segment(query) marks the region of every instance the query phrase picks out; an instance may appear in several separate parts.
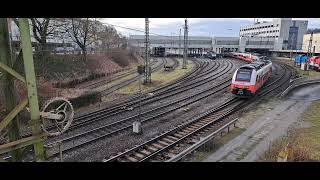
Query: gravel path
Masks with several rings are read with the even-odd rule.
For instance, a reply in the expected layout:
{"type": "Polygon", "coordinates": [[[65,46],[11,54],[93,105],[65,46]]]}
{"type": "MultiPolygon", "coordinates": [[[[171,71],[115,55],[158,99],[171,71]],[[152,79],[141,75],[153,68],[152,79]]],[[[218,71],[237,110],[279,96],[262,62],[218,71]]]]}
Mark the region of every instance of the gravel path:
{"type": "Polygon", "coordinates": [[[241,134],[220,148],[215,152],[205,159],[204,162],[214,162],[218,161],[222,162],[227,161],[245,161],[245,162],[257,160],[262,153],[268,148],[272,141],[284,135],[286,135],[288,128],[296,122],[301,118],[301,114],[306,110],[311,103],[306,101],[299,101],[288,99],[289,100],[279,101],[278,105],[275,106],[266,113],[255,120],[255,122],[241,134]]]}

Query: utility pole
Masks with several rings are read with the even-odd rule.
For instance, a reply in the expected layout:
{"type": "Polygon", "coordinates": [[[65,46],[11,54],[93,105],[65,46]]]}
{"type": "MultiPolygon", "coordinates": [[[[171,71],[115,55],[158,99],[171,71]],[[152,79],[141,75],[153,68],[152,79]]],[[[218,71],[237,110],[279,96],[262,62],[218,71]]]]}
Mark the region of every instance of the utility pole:
{"type": "MultiPolygon", "coordinates": [[[[0,18],[0,62],[6,65],[11,68],[13,67],[13,60],[11,54],[10,42],[9,37],[8,26],[8,22],[6,18],[0,18]]],[[[8,113],[14,109],[16,105],[16,102],[13,77],[8,73],[4,71],[3,70],[3,75],[2,79],[3,85],[3,92],[0,93],[4,93],[5,98],[5,102],[6,112],[9,112],[8,113]]],[[[20,139],[19,123],[18,116],[16,116],[8,126],[8,135],[10,142],[13,141],[20,139]]],[[[19,149],[12,151],[11,156],[12,154],[12,161],[21,161],[22,155],[21,151],[22,150],[19,149]]]]}
{"type": "Polygon", "coordinates": [[[149,55],[149,43],[150,45],[149,36],[149,19],[147,18],[145,18],[145,84],[151,83],[151,71],[149,55]]]}
{"type": "Polygon", "coordinates": [[[312,55],[313,57],[315,53],[315,50],[316,46],[313,46],[313,50],[312,55]]]}
{"type": "Polygon", "coordinates": [[[181,29],[180,27],[179,38],[179,56],[181,53],[181,29]]]}
{"type": "Polygon", "coordinates": [[[188,30],[187,19],[185,19],[184,34],[184,51],[183,64],[182,68],[185,69],[187,68],[187,58],[188,42],[188,30]]]}
{"type": "Polygon", "coordinates": [[[312,55],[312,45],[313,37],[313,33],[312,31],[310,37],[309,42],[307,54],[308,57],[312,55]]]}

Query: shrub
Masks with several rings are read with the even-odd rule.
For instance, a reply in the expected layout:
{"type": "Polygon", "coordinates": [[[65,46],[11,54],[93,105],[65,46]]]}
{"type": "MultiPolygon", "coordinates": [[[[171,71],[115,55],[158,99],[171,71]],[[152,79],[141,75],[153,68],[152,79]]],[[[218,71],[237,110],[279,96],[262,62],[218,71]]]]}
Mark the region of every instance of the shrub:
{"type": "Polygon", "coordinates": [[[111,54],[111,56],[114,62],[118,64],[119,66],[124,67],[128,66],[130,63],[128,58],[128,54],[124,51],[118,50],[114,50],[111,54]]]}
{"type": "Polygon", "coordinates": [[[86,82],[99,78],[103,77],[106,75],[103,73],[93,73],[89,75],[89,76],[76,79],[70,80],[71,81],[61,82],[57,82],[55,85],[55,87],[62,88],[74,88],[76,85],[86,82]]]}
{"type": "Polygon", "coordinates": [[[72,104],[75,109],[78,108],[90,105],[91,104],[95,104],[93,103],[100,102],[101,100],[101,93],[96,91],[90,91],[88,92],[87,92],[78,97],[74,98],[72,98],[69,100],[72,104]]]}

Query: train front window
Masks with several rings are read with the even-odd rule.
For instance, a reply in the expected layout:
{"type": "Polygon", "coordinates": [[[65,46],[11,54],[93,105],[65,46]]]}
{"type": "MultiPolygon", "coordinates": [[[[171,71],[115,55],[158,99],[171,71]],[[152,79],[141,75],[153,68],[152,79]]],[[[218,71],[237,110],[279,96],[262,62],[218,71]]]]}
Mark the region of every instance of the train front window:
{"type": "Polygon", "coordinates": [[[242,70],[241,72],[241,70],[237,72],[236,80],[239,81],[245,81],[249,82],[251,78],[251,71],[246,71],[242,70]]]}

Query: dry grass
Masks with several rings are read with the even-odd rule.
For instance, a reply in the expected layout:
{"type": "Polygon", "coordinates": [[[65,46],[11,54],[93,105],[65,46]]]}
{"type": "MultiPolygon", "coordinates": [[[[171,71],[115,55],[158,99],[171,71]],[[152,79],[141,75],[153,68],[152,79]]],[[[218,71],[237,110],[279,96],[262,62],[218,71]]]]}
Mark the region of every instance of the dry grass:
{"type": "Polygon", "coordinates": [[[309,109],[305,112],[303,117],[303,121],[311,124],[311,127],[300,128],[296,128],[288,132],[288,136],[280,138],[272,143],[269,148],[262,156],[259,161],[276,161],[278,155],[281,150],[283,150],[286,145],[289,144],[289,146],[292,150],[292,155],[288,157],[288,161],[320,161],[320,140],[319,142],[320,136],[320,100],[312,104],[309,109]]]}
{"type": "Polygon", "coordinates": [[[297,67],[294,68],[298,71],[298,75],[302,77],[307,77],[316,78],[320,78],[320,72],[314,71],[315,70],[304,71],[297,67]]]}
{"type": "Polygon", "coordinates": [[[189,160],[187,161],[197,162],[202,161],[205,159],[220,148],[225,144],[239,135],[245,131],[245,129],[241,128],[232,128],[229,133],[225,133],[222,137],[217,137],[214,139],[208,142],[203,146],[199,148],[192,158],[189,160]]]}
{"type": "Polygon", "coordinates": [[[111,82],[106,84],[102,86],[100,86],[94,89],[96,91],[103,91],[111,87],[116,84],[120,83],[126,80],[133,78],[135,75],[136,74],[133,74],[126,76],[116,80],[112,81],[111,82]]]}
{"type": "MultiPolygon", "coordinates": [[[[169,72],[162,70],[154,73],[153,72],[151,76],[152,80],[152,83],[148,85],[142,85],[141,88],[143,92],[144,92],[156,87],[167,84],[168,83],[181,77],[187,73],[192,70],[193,64],[192,62],[189,62],[187,68],[188,69],[182,69],[182,61],[181,59],[177,59],[180,61],[179,66],[173,71],[169,72]]],[[[135,83],[132,83],[127,86],[116,91],[116,93],[123,94],[130,94],[135,93],[139,91],[139,83],[137,82],[133,82],[135,83]]]]}
{"type": "Polygon", "coordinates": [[[247,128],[250,127],[251,124],[255,122],[255,120],[261,116],[269,111],[273,110],[277,103],[278,105],[279,101],[280,100],[274,99],[267,99],[269,100],[265,100],[263,103],[259,103],[258,105],[251,107],[249,112],[244,113],[239,119],[239,127],[243,128],[247,128]]]}

